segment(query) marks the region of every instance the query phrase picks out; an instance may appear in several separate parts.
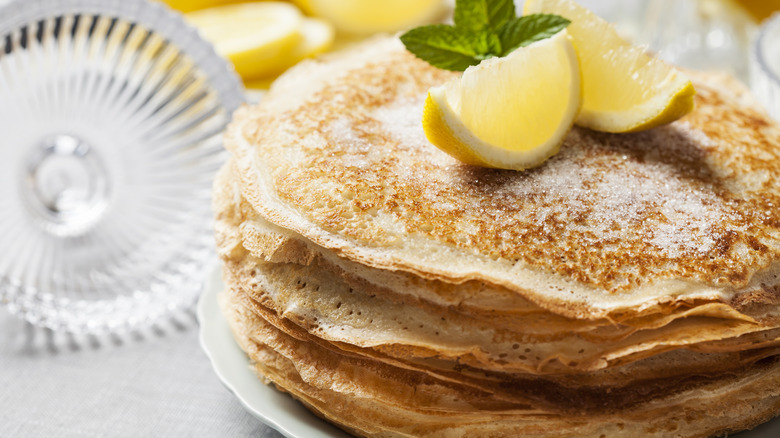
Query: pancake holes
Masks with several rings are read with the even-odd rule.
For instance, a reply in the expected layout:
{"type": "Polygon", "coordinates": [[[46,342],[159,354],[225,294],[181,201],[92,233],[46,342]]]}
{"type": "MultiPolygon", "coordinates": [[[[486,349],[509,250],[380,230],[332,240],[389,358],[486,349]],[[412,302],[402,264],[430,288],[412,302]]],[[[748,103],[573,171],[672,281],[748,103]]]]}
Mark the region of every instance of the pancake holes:
{"type": "Polygon", "coordinates": [[[516,350],[519,349],[519,344],[516,343],[512,345],[512,349],[516,350]]]}
{"type": "Polygon", "coordinates": [[[341,301],[340,303],[339,301],[336,305],[336,309],[339,309],[342,305],[341,301]]]}
{"type": "Polygon", "coordinates": [[[526,353],[532,352],[531,351],[531,349],[530,348],[527,348],[523,351],[526,353]]]}
{"type": "Polygon", "coordinates": [[[519,355],[518,358],[518,359],[523,360],[527,360],[527,357],[523,355],[519,355]]]}
{"type": "Polygon", "coordinates": [[[499,358],[503,359],[507,357],[507,354],[505,353],[501,353],[500,355],[499,353],[499,358]]]}
{"type": "Polygon", "coordinates": [[[581,349],[577,352],[580,354],[584,353],[585,350],[583,349],[581,349]]]}

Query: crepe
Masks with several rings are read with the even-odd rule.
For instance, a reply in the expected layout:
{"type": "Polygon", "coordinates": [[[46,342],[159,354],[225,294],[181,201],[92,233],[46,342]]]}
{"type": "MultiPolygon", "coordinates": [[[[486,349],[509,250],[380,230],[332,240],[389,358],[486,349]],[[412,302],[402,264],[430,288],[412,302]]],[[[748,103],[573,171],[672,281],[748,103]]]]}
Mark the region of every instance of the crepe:
{"type": "MultiPolygon", "coordinates": [[[[600,369],[630,362],[681,347],[699,352],[734,351],[740,346],[755,350],[773,347],[778,343],[780,316],[774,308],[743,313],[723,303],[706,303],[667,314],[625,320],[621,322],[567,319],[527,303],[507,313],[498,308],[476,308],[439,302],[437,293],[445,296],[448,290],[455,295],[471,288],[473,294],[499,292],[487,285],[450,285],[420,280],[415,289],[405,287],[401,281],[387,281],[393,274],[365,267],[359,277],[339,265],[321,249],[308,248],[305,242],[288,236],[287,250],[244,254],[254,241],[274,242],[272,249],[283,239],[281,232],[274,232],[240,197],[240,193],[224,193],[216,199],[239,199],[233,203],[217,202],[220,247],[235,284],[263,286],[246,290],[254,299],[305,328],[316,330],[316,335],[329,341],[372,348],[397,358],[431,358],[457,360],[458,364],[489,370],[550,374],[600,369]],[[261,240],[258,233],[263,225],[265,233],[261,240]],[[238,257],[229,256],[230,251],[237,251],[238,257]]],[[[220,174],[218,188],[238,190],[229,166],[220,174]]],[[[744,361],[731,359],[730,366],[737,366],[744,361]]],[[[677,360],[674,369],[683,365],[677,360]]],[[[636,374],[635,379],[648,377],[636,374]]]]}
{"type": "Polygon", "coordinates": [[[561,153],[536,170],[525,172],[487,170],[462,164],[427,143],[419,120],[427,89],[447,79],[451,74],[432,68],[403,50],[398,41],[390,39],[327,62],[311,62],[295,69],[279,81],[260,107],[240,109],[227,133],[226,145],[236,159],[245,199],[264,217],[345,258],[376,268],[407,271],[424,278],[456,282],[479,280],[505,287],[564,316],[596,319],[616,312],[637,310],[661,302],[703,299],[727,301],[750,295],[776,304],[778,240],[778,164],[778,130],[764,115],[741,103],[737,94],[698,82],[697,110],[678,123],[638,134],[612,135],[574,128],[565,140],[561,153]]]}
{"type": "MultiPolygon", "coordinates": [[[[651,395],[646,402],[617,408],[615,403],[605,403],[610,409],[592,409],[583,413],[573,410],[558,412],[521,403],[501,402],[487,392],[472,388],[466,388],[416,372],[397,367],[390,367],[363,358],[339,355],[301,336],[292,336],[278,329],[251,309],[252,303],[230,288],[222,297],[225,313],[240,345],[249,355],[260,378],[291,394],[318,415],[356,435],[384,437],[417,436],[453,437],[472,436],[512,437],[517,436],[559,437],[566,436],[597,437],[673,436],[700,437],[752,427],[776,414],[780,406],[776,389],[780,380],[780,363],[776,360],[743,368],[731,374],[717,375],[708,379],[700,378],[695,385],[680,385],[679,390],[665,396],[651,395]]],[[[584,391],[563,391],[553,394],[559,398],[574,396],[575,405],[588,400],[584,391]]]]}
{"type": "Polygon", "coordinates": [[[354,434],[364,436],[703,436],[748,428],[779,413],[780,309],[778,305],[778,216],[774,209],[780,182],[777,145],[780,129],[755,107],[744,87],[726,77],[694,73],[697,110],[678,122],[643,133],[614,135],[573,128],[558,155],[537,169],[521,172],[481,169],[459,163],[427,142],[419,121],[426,90],[451,76],[409,55],[395,39],[381,39],[342,55],[302,64],[280,78],[260,105],[239,110],[224,141],[233,156],[215,181],[216,237],[227,289],[221,300],[236,338],[251,359],[259,377],[292,394],[319,415],[354,434]]]}

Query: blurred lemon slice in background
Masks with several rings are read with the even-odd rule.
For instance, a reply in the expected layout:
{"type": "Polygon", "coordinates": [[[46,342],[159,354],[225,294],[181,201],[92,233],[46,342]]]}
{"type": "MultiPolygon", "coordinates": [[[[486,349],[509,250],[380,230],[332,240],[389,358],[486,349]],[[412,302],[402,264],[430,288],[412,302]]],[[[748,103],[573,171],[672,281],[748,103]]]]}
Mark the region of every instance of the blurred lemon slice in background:
{"type": "Polygon", "coordinates": [[[333,43],[335,34],[333,26],[328,22],[321,19],[305,17],[301,22],[298,30],[300,37],[299,41],[283,58],[279,60],[279,64],[276,69],[270,74],[280,74],[286,69],[306,58],[314,56],[329,49],[333,43]]]}
{"type": "Polygon", "coordinates": [[[267,76],[254,78],[249,78],[244,81],[245,85],[248,89],[262,90],[267,90],[277,75],[282,73],[286,69],[306,58],[314,56],[331,48],[334,38],[334,29],[329,23],[323,20],[314,18],[304,18],[300,26],[299,31],[301,38],[298,44],[285,54],[284,59],[279,60],[277,68],[269,72],[267,76]]]}
{"type": "Polygon", "coordinates": [[[170,7],[181,12],[189,12],[212,7],[245,1],[246,0],[161,0],[170,7]]]}
{"type": "Polygon", "coordinates": [[[622,39],[611,25],[590,11],[570,0],[526,0],[524,13],[551,13],[560,15],[572,21],[567,29],[572,37],[579,56],[583,78],[583,104],[576,124],[596,130],[610,132],[634,132],[652,128],[675,120],[692,110],[695,90],[689,79],[676,69],[653,57],[622,39]]]}
{"type": "Polygon", "coordinates": [[[280,2],[250,2],[212,7],[185,14],[186,20],[197,28],[205,38],[213,43],[217,52],[231,61],[239,75],[246,79],[270,75],[283,69],[291,64],[291,57],[297,46],[303,39],[300,32],[301,26],[304,19],[298,8],[291,4],[280,2]]]}
{"type": "Polygon", "coordinates": [[[572,125],[581,103],[581,78],[576,52],[565,30],[552,37],[515,50],[505,57],[488,59],[473,67],[469,67],[462,75],[441,86],[430,88],[423,115],[423,127],[429,141],[452,156],[466,163],[487,167],[521,170],[539,165],[556,153],[572,125]]]}
{"type": "Polygon", "coordinates": [[[308,14],[323,18],[332,23],[338,31],[350,34],[365,34],[377,32],[394,32],[425,23],[435,18],[445,10],[445,2],[441,0],[293,0],[308,14]]]}
{"type": "Polygon", "coordinates": [[[756,22],[760,22],[767,18],[780,9],[780,0],[735,0],[736,5],[737,4],[747,11],[756,22]]]}

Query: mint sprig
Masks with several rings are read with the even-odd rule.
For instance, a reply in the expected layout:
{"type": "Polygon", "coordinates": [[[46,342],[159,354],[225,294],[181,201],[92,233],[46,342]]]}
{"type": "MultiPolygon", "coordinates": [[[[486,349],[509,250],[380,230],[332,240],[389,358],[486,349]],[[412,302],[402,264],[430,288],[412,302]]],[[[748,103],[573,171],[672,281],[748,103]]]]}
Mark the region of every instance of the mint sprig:
{"type": "Polygon", "coordinates": [[[552,36],[568,26],[570,21],[560,16],[549,14],[535,14],[517,17],[513,0],[456,0],[454,15],[454,26],[440,24],[418,27],[407,32],[400,37],[406,48],[416,56],[441,69],[462,71],[471,66],[479,64],[482,60],[498,56],[505,56],[518,48],[552,36]]]}

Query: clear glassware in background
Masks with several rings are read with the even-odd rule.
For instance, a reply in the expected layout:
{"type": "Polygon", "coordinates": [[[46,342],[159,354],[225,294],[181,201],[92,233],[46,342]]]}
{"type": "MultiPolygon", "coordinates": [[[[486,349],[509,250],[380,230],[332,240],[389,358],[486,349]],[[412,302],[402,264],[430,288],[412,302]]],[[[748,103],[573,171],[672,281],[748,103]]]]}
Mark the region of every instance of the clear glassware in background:
{"type": "Polygon", "coordinates": [[[242,87],[231,67],[178,15],[160,4],[139,0],[20,0],[0,8],[0,299],[12,311],[35,325],[76,333],[118,333],[146,326],[168,313],[194,305],[213,255],[210,204],[211,179],[225,158],[220,134],[243,99],[242,87]]]}
{"type": "Polygon", "coordinates": [[[662,59],[682,67],[704,70],[717,70],[727,72],[746,82],[748,78],[748,46],[756,25],[748,13],[733,2],[726,0],[649,0],[647,4],[641,29],[637,41],[646,45],[662,59]]]}
{"type": "Polygon", "coordinates": [[[750,52],[750,79],[751,87],[757,99],[763,103],[769,112],[776,120],[780,120],[780,14],[777,14],[764,22],[750,52]]]}
{"type": "Polygon", "coordinates": [[[634,0],[630,1],[622,0],[579,0],[578,3],[593,11],[596,15],[613,24],[620,35],[625,38],[636,42],[645,23],[643,18],[649,2],[648,0],[634,0]]]}

